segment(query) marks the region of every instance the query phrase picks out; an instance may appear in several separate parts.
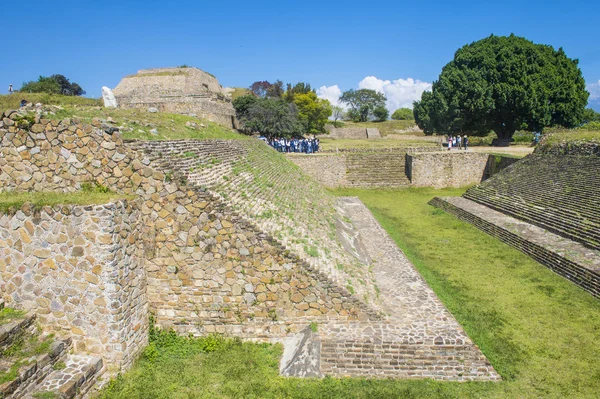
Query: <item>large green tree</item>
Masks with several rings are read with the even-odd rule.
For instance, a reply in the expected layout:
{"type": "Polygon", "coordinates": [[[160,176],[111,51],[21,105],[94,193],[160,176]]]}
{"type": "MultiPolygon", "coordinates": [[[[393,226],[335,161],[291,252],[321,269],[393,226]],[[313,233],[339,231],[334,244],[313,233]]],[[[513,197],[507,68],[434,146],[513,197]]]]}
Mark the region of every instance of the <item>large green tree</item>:
{"type": "Polygon", "coordinates": [[[454,59],[443,68],[438,80],[433,83],[432,91],[423,93],[421,100],[414,103],[414,115],[418,126],[428,134],[437,133],[454,133],[463,132],[476,135],[486,135],[492,130],[498,135],[495,145],[508,145],[517,129],[539,131],[548,126],[574,127],[581,123],[589,94],[585,89],[585,83],[577,60],[569,59],[562,49],[556,50],[552,46],[535,44],[524,38],[513,35],[502,37],[493,35],[489,37],[462,47],[455,54],[454,59]]]}
{"type": "Polygon", "coordinates": [[[74,82],[70,82],[64,75],[56,74],[49,77],[40,76],[37,81],[24,82],[20,90],[19,91],[29,93],[41,93],[60,94],[70,96],[79,96],[87,93],[82,89],[80,85],[74,82]]]}
{"type": "Polygon", "coordinates": [[[373,119],[377,119],[379,118],[374,116],[374,111],[380,107],[385,107],[386,97],[382,94],[370,89],[363,89],[355,90],[351,89],[343,93],[339,101],[348,105],[349,107],[348,115],[355,121],[360,122],[365,122],[373,119]]]}
{"type": "Polygon", "coordinates": [[[277,98],[258,98],[252,96],[243,96],[235,100],[233,104],[236,109],[237,116],[242,123],[246,132],[257,132],[268,137],[288,137],[300,135],[304,132],[305,126],[300,122],[296,105],[277,98]]]}
{"type": "Polygon", "coordinates": [[[332,113],[332,108],[330,102],[325,99],[319,99],[314,91],[309,91],[305,94],[295,94],[293,97],[293,104],[295,104],[298,110],[298,115],[299,121],[303,124],[305,133],[317,134],[325,132],[325,125],[332,113]]]}

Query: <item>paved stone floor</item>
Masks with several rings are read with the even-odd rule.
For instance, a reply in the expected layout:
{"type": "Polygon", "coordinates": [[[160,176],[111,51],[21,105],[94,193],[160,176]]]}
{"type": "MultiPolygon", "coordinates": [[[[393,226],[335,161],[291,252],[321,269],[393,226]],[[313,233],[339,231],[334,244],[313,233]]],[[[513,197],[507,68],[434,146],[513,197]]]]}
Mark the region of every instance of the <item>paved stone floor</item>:
{"type": "Polygon", "coordinates": [[[440,337],[449,342],[454,342],[458,339],[464,342],[470,342],[469,338],[454,318],[437,297],[425,281],[387,233],[379,224],[363,203],[358,198],[344,197],[339,199],[340,211],[353,222],[356,230],[360,231],[361,241],[373,262],[373,271],[386,313],[395,326],[395,330],[412,335],[421,340],[427,337],[433,338],[440,337]]]}
{"type": "Polygon", "coordinates": [[[318,338],[322,342],[321,369],[324,374],[347,376],[364,376],[414,378],[432,378],[442,380],[500,380],[499,376],[481,352],[423,279],[403,253],[362,202],[358,198],[345,197],[338,199],[338,210],[343,218],[349,219],[360,234],[358,238],[371,263],[386,315],[384,321],[332,322],[319,328],[318,338]]]}

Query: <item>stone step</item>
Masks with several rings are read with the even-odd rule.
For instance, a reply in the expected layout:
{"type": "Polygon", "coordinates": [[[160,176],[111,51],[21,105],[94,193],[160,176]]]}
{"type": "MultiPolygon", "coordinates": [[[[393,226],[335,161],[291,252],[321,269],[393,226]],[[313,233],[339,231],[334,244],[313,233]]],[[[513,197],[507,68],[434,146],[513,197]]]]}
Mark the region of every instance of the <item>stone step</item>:
{"type": "Polygon", "coordinates": [[[88,355],[68,355],[65,360],[65,368],[59,370],[55,370],[31,389],[29,394],[23,397],[23,399],[34,399],[41,394],[49,392],[54,393],[57,398],[64,399],[82,398],[94,385],[103,370],[103,362],[101,358],[95,357],[88,355]]]}
{"type": "Polygon", "coordinates": [[[0,354],[16,341],[26,334],[31,334],[35,328],[34,323],[37,316],[33,313],[28,313],[19,318],[11,320],[8,322],[0,326],[0,354]]]}
{"type": "Polygon", "coordinates": [[[28,359],[16,359],[2,367],[4,370],[10,370],[16,362],[22,362],[25,360],[25,364],[18,369],[16,378],[10,381],[0,384],[0,397],[7,399],[17,399],[25,396],[30,389],[44,379],[58,367],[56,366],[65,359],[72,344],[70,338],[56,341],[52,344],[48,352],[28,359]]]}

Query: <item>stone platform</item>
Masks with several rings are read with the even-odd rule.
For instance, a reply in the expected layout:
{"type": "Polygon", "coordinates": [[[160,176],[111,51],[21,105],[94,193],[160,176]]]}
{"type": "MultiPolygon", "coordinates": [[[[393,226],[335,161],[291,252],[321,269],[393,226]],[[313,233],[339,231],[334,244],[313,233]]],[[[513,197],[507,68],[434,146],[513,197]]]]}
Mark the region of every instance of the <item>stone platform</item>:
{"type": "Polygon", "coordinates": [[[440,198],[436,197],[428,203],[442,209],[472,224],[483,231],[518,249],[563,277],[573,282],[596,297],[600,297],[600,251],[593,249],[544,229],[507,215],[462,197],[448,197],[440,198]]]}
{"type": "Polygon", "coordinates": [[[360,233],[360,241],[372,263],[373,272],[387,318],[381,321],[337,322],[317,326],[316,331],[304,330],[301,335],[288,340],[281,370],[284,375],[309,376],[321,375],[408,378],[428,378],[461,381],[481,380],[494,381],[501,379],[484,356],[406,257],[359,199],[346,197],[338,200],[338,210],[360,233]]]}

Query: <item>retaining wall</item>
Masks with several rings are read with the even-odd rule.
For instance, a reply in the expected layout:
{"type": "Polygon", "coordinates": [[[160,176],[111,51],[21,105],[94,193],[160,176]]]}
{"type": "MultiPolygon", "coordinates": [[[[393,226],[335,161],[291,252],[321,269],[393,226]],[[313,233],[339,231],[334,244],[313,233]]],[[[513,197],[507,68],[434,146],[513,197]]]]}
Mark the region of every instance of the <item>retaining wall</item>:
{"type": "MultiPolygon", "coordinates": [[[[136,196],[138,206],[129,219],[134,225],[121,228],[103,248],[99,238],[81,237],[71,225],[82,222],[65,219],[63,213],[51,213],[56,222],[42,225],[39,240],[32,244],[44,247],[45,234],[58,229],[63,222],[74,244],[91,246],[89,251],[135,251],[128,245],[139,245],[148,283],[146,288],[129,269],[128,262],[118,283],[146,290],[149,311],[155,314],[158,325],[171,326],[182,332],[200,333],[214,331],[229,331],[242,334],[246,324],[250,330],[262,329],[265,338],[285,335],[313,320],[365,318],[369,310],[345,289],[333,283],[327,275],[292,254],[275,240],[238,215],[220,200],[205,190],[165,173],[156,163],[132,146],[125,146],[119,132],[97,120],[90,126],[73,120],[51,121],[37,116],[34,121],[25,120],[15,111],[4,112],[0,132],[0,191],[52,191],[71,192],[79,190],[84,182],[97,182],[116,192],[136,196]],[[136,233],[124,233],[128,229],[136,233]]],[[[115,317],[143,314],[147,316],[146,309],[122,298],[106,302],[115,317]]],[[[80,350],[102,351],[106,359],[113,363],[120,359],[105,346],[99,347],[93,334],[82,329],[80,350]]],[[[63,272],[80,266],[69,252],[67,244],[62,243],[54,249],[67,259],[56,265],[56,273],[65,279],[63,272]]],[[[104,286],[109,293],[119,266],[115,266],[115,273],[82,275],[104,286]]],[[[38,263],[20,264],[19,254],[13,254],[21,279],[37,274],[38,263]]],[[[105,316],[101,313],[96,318],[94,305],[87,304],[90,322],[101,323],[105,316]]],[[[109,224],[108,220],[115,220],[115,227],[124,216],[114,213],[95,223],[109,224]]],[[[123,359],[118,366],[127,365],[137,346],[130,353],[122,349],[123,359]]],[[[8,305],[20,305],[19,295],[6,297],[8,305]]],[[[76,320],[82,317],[78,308],[64,316],[76,320]]],[[[43,289],[32,276],[28,290],[43,289]]],[[[79,291],[62,299],[67,302],[81,296],[79,291]]],[[[7,229],[15,222],[12,218],[8,226],[2,228],[3,234],[15,235],[7,229]]],[[[147,328],[144,323],[135,330],[143,337],[147,328]]],[[[120,343],[130,341],[126,332],[120,335],[120,343]]],[[[100,228],[118,230],[108,224],[100,228]]],[[[140,323],[126,321],[131,328],[140,323]]],[[[13,280],[12,273],[3,280],[13,280]]],[[[109,238],[101,233],[102,240],[109,238]]]]}
{"type": "Polygon", "coordinates": [[[12,306],[36,313],[45,330],[71,336],[77,351],[103,355],[111,365],[127,368],[147,342],[148,314],[146,291],[146,275],[139,245],[139,212],[131,202],[119,201],[111,204],[91,206],[53,206],[35,210],[27,204],[13,214],[0,216],[0,285],[3,299],[12,306]]]}
{"type": "Polygon", "coordinates": [[[428,152],[431,148],[406,148],[402,149],[362,152],[344,152],[337,154],[321,154],[313,155],[291,154],[287,156],[305,172],[327,187],[401,187],[408,186],[441,188],[446,187],[458,187],[479,183],[518,160],[517,158],[495,156],[481,153],[465,152],[428,152]]]}

